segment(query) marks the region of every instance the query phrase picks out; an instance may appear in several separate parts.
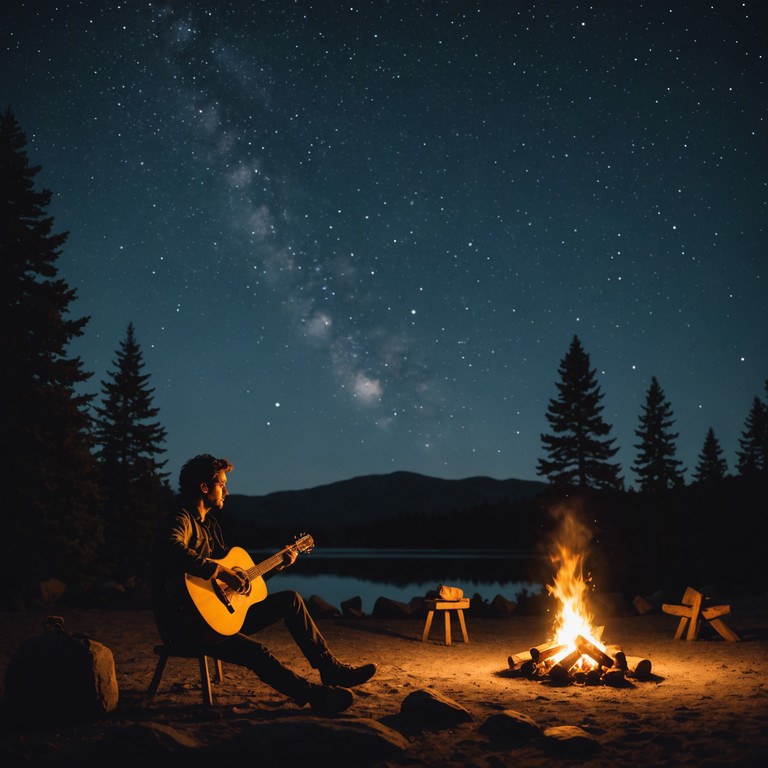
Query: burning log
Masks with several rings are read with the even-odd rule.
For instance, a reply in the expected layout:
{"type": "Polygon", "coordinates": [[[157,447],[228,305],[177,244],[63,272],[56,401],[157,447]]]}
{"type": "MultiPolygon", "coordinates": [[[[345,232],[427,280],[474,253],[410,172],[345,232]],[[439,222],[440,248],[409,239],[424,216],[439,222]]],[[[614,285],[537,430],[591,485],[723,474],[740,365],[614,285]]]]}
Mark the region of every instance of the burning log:
{"type": "Polygon", "coordinates": [[[528,661],[531,661],[531,657],[530,652],[524,652],[517,654],[513,654],[508,657],[508,663],[510,668],[513,669],[519,668],[519,666],[528,661]]]}
{"type": "Polygon", "coordinates": [[[551,641],[534,647],[530,649],[530,658],[536,663],[541,663],[556,655],[565,648],[564,644],[558,643],[555,641],[551,641]]]}
{"type": "Polygon", "coordinates": [[[599,648],[582,636],[578,635],[575,640],[577,648],[580,654],[589,656],[602,667],[610,668],[614,666],[614,662],[612,658],[599,649],[599,648]]]}
{"type": "Polygon", "coordinates": [[[584,637],[579,635],[576,639],[576,647],[558,662],[554,661],[558,653],[563,652],[566,646],[553,641],[536,646],[528,651],[518,653],[508,657],[509,666],[515,675],[558,686],[574,684],[586,686],[604,685],[618,687],[627,685],[629,680],[645,681],[651,677],[651,660],[642,657],[627,656],[618,645],[606,646],[605,653],[584,637]]]}
{"type": "Polygon", "coordinates": [[[551,680],[556,684],[564,685],[570,682],[570,670],[582,656],[582,652],[577,648],[551,667],[548,674],[551,680]]]}
{"type": "Polygon", "coordinates": [[[514,654],[508,657],[508,664],[511,670],[516,674],[527,677],[532,677],[535,671],[535,664],[533,661],[529,652],[523,652],[518,654],[514,654]]]}

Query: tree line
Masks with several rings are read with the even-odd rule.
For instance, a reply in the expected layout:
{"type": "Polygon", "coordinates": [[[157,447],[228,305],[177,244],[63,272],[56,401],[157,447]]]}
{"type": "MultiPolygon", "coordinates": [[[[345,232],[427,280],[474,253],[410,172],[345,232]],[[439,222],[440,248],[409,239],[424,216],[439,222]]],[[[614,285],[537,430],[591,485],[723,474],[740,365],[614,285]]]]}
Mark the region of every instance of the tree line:
{"type": "MultiPolygon", "coordinates": [[[[35,178],[42,168],[29,164],[26,137],[10,108],[0,114],[0,288],[3,293],[0,320],[6,361],[5,396],[0,399],[2,414],[2,455],[6,457],[7,476],[2,522],[11,544],[0,589],[0,608],[24,607],[41,598],[41,584],[54,591],[64,584],[70,599],[91,599],[99,586],[109,579],[124,584],[147,576],[151,537],[158,517],[173,504],[174,496],[163,457],[167,434],[160,421],[134,325],[130,322],[98,395],[83,391],[92,376],[79,357],[71,356],[68,346],[84,333],[90,318],[70,316],[76,292],[59,274],[57,262],[69,234],[54,232],[54,220],[48,213],[52,192],[35,188],[35,178]]],[[[602,394],[578,337],[574,339],[559,368],[558,396],[550,401],[546,416],[552,431],[541,438],[545,455],[536,468],[558,494],[604,492],[592,505],[616,512],[616,492],[626,496],[620,466],[612,461],[617,451],[602,413],[602,394]]],[[[670,494],[684,486],[682,465],[676,458],[672,411],[656,378],[652,380],[637,432],[639,453],[632,468],[639,478],[641,494],[655,494],[658,520],[666,520],[667,511],[681,517],[670,494]]],[[[765,480],[768,405],[756,396],[741,441],[736,472],[743,478],[765,480]]],[[[710,428],[694,473],[694,486],[727,480],[727,468],[717,439],[710,428]]],[[[511,536],[520,531],[520,504],[476,515],[475,511],[453,511],[457,525],[467,519],[478,531],[504,519],[511,536]]],[[[540,517],[526,513],[527,541],[541,535],[540,517]]],[[[625,525],[621,529],[648,527],[633,516],[633,506],[623,503],[625,525]]],[[[614,517],[604,528],[606,537],[620,538],[614,517]]],[[[667,524],[653,530],[671,530],[667,524]]]]}
{"type": "MultiPolygon", "coordinates": [[[[618,451],[614,438],[609,437],[612,427],[603,418],[601,402],[604,396],[596,380],[596,374],[578,336],[574,337],[559,367],[558,397],[550,399],[546,416],[552,432],[540,436],[546,456],[538,461],[537,472],[556,486],[624,490],[621,464],[611,461],[618,451]]],[[[674,418],[671,405],[657,379],[653,375],[634,435],[640,440],[634,446],[637,452],[632,469],[638,479],[641,492],[660,492],[683,486],[685,469],[676,457],[678,433],[672,431],[674,418]]],[[[764,402],[756,394],[746,418],[737,453],[736,474],[743,477],[768,477],[768,399],[764,402]]],[[[726,477],[728,470],[719,441],[711,426],[707,431],[693,474],[694,482],[718,481],[726,477]]],[[[768,396],[768,379],[764,387],[768,396]]]]}

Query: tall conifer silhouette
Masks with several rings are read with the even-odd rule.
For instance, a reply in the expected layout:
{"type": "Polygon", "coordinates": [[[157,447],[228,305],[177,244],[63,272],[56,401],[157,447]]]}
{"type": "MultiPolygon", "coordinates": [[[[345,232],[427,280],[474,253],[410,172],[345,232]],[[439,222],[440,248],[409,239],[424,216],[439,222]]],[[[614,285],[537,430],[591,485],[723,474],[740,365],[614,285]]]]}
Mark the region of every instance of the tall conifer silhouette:
{"type": "Polygon", "coordinates": [[[745,427],[739,440],[739,449],[737,453],[737,470],[739,475],[747,477],[756,476],[763,476],[768,474],[768,406],[761,401],[759,397],[755,396],[750,410],[745,422],[745,427]]]}
{"type": "Polygon", "coordinates": [[[86,585],[91,576],[101,535],[100,523],[95,508],[98,498],[97,472],[90,448],[88,404],[92,397],[77,390],[92,374],[85,372],[80,358],[68,356],[69,342],[81,335],[89,318],[73,318],[68,314],[77,294],[58,273],[57,262],[68,234],[53,234],[53,218],[47,215],[52,192],[34,189],[40,166],[30,166],[26,150],[27,139],[10,109],[0,115],[0,332],[3,344],[5,394],[0,400],[2,419],[1,449],[6,461],[6,482],[0,515],[7,546],[0,589],[16,603],[29,599],[28,586],[48,577],[56,577],[71,586],[86,585]]]}
{"type": "Polygon", "coordinates": [[[697,466],[693,474],[694,479],[699,482],[708,482],[721,480],[726,476],[727,470],[727,464],[723,456],[723,452],[718,440],[715,435],[714,430],[710,427],[707,432],[701,453],[699,454],[697,466]]]}
{"type": "Polygon", "coordinates": [[[115,369],[108,372],[109,379],[102,381],[102,406],[97,406],[94,432],[105,498],[103,507],[106,526],[105,539],[105,561],[118,577],[145,576],[153,531],[162,507],[169,500],[171,493],[162,470],[166,462],[160,459],[167,432],[156,419],[159,411],[153,404],[153,390],[148,384],[150,375],[143,373],[144,363],[141,349],[136,340],[134,325],[130,323],[113,362],[115,369]]]}
{"type": "Polygon", "coordinates": [[[638,475],[641,491],[662,491],[683,485],[683,475],[682,462],[675,458],[677,433],[672,433],[670,429],[674,423],[671,406],[654,375],[649,388],[640,418],[640,428],[634,432],[641,442],[634,447],[638,450],[636,462],[631,468],[638,475]]]}
{"type": "Polygon", "coordinates": [[[546,417],[552,428],[553,434],[542,434],[541,439],[548,458],[538,460],[537,473],[548,478],[553,484],[583,487],[622,489],[621,465],[609,461],[619,450],[613,446],[614,439],[605,439],[612,429],[603,419],[602,393],[595,377],[596,371],[590,368],[590,357],[584,350],[578,337],[574,336],[571,345],[558,370],[561,380],[556,384],[559,394],[557,398],[550,400],[546,417]]]}

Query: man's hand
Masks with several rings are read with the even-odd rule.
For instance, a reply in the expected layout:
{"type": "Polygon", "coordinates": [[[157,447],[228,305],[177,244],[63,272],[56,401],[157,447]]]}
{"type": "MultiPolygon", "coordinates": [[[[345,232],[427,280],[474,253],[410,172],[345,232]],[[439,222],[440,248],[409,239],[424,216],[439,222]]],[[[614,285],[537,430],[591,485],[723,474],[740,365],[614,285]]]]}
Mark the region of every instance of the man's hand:
{"type": "Polygon", "coordinates": [[[277,571],[280,571],[288,567],[293,564],[296,560],[298,556],[298,551],[293,547],[291,546],[285,549],[287,550],[283,554],[283,561],[281,565],[276,568],[277,571]]]}
{"type": "Polygon", "coordinates": [[[217,569],[214,573],[213,578],[223,582],[229,587],[238,593],[243,594],[247,593],[249,586],[249,582],[247,576],[243,573],[229,568],[218,563],[217,569]]]}

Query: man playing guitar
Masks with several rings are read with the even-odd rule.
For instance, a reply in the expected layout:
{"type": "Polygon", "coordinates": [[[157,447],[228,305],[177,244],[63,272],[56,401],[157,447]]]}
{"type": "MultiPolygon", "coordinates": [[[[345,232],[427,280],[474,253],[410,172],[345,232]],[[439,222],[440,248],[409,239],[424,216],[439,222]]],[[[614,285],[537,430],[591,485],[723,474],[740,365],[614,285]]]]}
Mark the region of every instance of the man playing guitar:
{"type": "MultiPolygon", "coordinates": [[[[152,594],[157,626],[164,643],[197,651],[224,661],[249,668],[264,682],[302,706],[309,704],[316,713],[330,714],[346,710],[354,702],[350,688],[368,681],[376,672],[375,663],[351,666],[336,659],[309,613],[302,596],[292,590],[267,594],[261,575],[263,567],[255,566],[243,549],[225,547],[221,529],[214,511],[222,510],[227,494],[227,473],[233,469],[228,460],[203,454],[186,461],[180,473],[181,508],[160,521],[152,550],[152,594]],[[319,671],[321,684],[311,682],[286,666],[251,635],[279,621],[283,621],[310,665],[319,671]]],[[[265,563],[266,567],[281,570],[294,562],[302,546],[289,546],[265,563]]],[[[311,537],[303,537],[312,546],[311,537]]]]}

